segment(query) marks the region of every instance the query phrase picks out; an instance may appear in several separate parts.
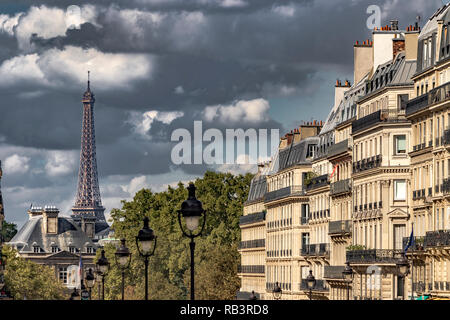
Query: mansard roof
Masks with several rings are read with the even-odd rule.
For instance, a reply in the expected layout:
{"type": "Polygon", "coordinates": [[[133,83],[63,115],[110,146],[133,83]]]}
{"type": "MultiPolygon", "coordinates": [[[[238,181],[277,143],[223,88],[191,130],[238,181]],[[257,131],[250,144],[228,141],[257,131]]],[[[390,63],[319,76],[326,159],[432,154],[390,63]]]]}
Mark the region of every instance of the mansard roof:
{"type": "Polygon", "coordinates": [[[66,250],[70,247],[74,247],[78,249],[88,246],[96,247],[95,243],[84,233],[72,219],[64,217],[58,217],[58,234],[47,234],[42,232],[43,216],[35,216],[37,217],[32,217],[26,222],[9,243],[10,244],[17,247],[20,252],[33,252],[35,246],[40,247],[43,252],[52,252],[52,247],[56,246],[62,250],[66,250]]]}
{"type": "Polygon", "coordinates": [[[311,164],[311,160],[308,156],[308,146],[312,145],[312,146],[316,147],[320,139],[317,137],[309,137],[297,142],[292,144],[282,150],[279,151],[279,166],[278,171],[281,171],[287,168],[297,165],[307,164],[311,164]]]}

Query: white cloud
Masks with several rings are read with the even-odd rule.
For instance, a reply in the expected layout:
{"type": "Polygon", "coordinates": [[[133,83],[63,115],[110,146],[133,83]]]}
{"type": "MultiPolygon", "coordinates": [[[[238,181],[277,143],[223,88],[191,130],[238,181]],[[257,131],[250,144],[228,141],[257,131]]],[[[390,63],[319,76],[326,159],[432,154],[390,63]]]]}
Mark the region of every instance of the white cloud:
{"type": "Polygon", "coordinates": [[[0,86],[8,86],[24,80],[33,82],[48,86],[55,86],[59,87],[71,84],[75,82],[82,84],[86,83],[87,71],[90,70],[92,80],[102,84],[96,88],[103,90],[114,88],[128,88],[133,80],[144,79],[150,77],[153,65],[151,56],[143,54],[122,54],[104,53],[94,49],[84,49],[72,46],[66,46],[63,50],[55,49],[50,49],[39,55],[35,53],[33,54],[17,56],[3,62],[0,66],[0,78],[2,79],[0,86]]]}
{"type": "Polygon", "coordinates": [[[143,113],[137,112],[130,112],[130,116],[127,122],[131,124],[134,128],[134,132],[148,139],[152,138],[148,134],[148,132],[151,128],[151,126],[155,120],[159,121],[165,124],[169,124],[176,119],[181,117],[185,114],[181,111],[167,112],[163,112],[154,110],[152,111],[148,111],[143,113]]]}
{"type": "MultiPolygon", "coordinates": [[[[38,7],[33,5],[26,13],[20,15],[19,19],[13,18],[9,25],[14,24],[14,33],[17,39],[18,43],[20,49],[29,52],[35,48],[30,41],[31,36],[34,34],[44,39],[48,39],[59,36],[65,36],[67,28],[70,26],[67,20],[68,16],[65,9],[53,7],[52,8],[42,5],[38,7]]],[[[81,7],[81,14],[79,18],[79,24],[87,22],[95,24],[96,13],[93,5],[86,5],[81,7]]]]}
{"type": "Polygon", "coordinates": [[[25,156],[20,156],[17,154],[15,154],[5,159],[4,163],[4,167],[5,173],[12,174],[18,173],[22,174],[27,172],[29,169],[29,164],[30,158],[29,158],[25,156]]]}
{"type": "Polygon", "coordinates": [[[269,102],[264,99],[256,99],[247,101],[243,100],[239,101],[234,104],[225,106],[221,105],[215,106],[207,106],[202,113],[205,121],[212,122],[217,120],[223,123],[235,123],[241,121],[249,123],[261,123],[269,120],[267,113],[270,108],[269,102]]]}
{"type": "Polygon", "coordinates": [[[237,175],[241,174],[245,175],[247,173],[256,173],[257,171],[257,165],[251,163],[256,163],[249,155],[245,154],[241,154],[240,156],[239,154],[236,160],[236,164],[224,164],[218,167],[217,171],[225,173],[232,173],[233,175],[237,175]]]}
{"type": "Polygon", "coordinates": [[[220,6],[225,8],[236,7],[243,7],[247,5],[248,4],[244,1],[240,0],[223,0],[220,4],[220,6]]]}
{"type": "Polygon", "coordinates": [[[74,172],[77,167],[76,155],[79,152],[51,151],[47,155],[47,162],[45,166],[46,172],[49,176],[54,177],[59,176],[63,176],[74,172]]]}
{"type": "Polygon", "coordinates": [[[181,86],[179,86],[175,88],[174,91],[175,94],[184,94],[184,92],[185,92],[183,87],[181,86]]]}
{"type": "Polygon", "coordinates": [[[18,13],[14,16],[10,17],[9,15],[1,14],[0,15],[0,32],[6,33],[10,35],[10,36],[14,36],[14,27],[18,25],[19,19],[23,14],[24,13],[18,13]]]}
{"type": "Polygon", "coordinates": [[[286,6],[274,6],[272,9],[272,11],[278,14],[289,17],[293,17],[295,13],[295,9],[294,7],[289,5],[284,5],[286,6]]]}

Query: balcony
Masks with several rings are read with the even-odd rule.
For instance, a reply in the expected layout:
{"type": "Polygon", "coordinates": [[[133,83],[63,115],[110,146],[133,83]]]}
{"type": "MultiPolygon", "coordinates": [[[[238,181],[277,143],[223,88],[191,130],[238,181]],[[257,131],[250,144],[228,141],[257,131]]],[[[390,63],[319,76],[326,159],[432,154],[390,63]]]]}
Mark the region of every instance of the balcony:
{"type": "Polygon", "coordinates": [[[382,159],[382,155],[378,155],[369,158],[358,161],[353,163],[353,173],[356,173],[365,171],[370,169],[377,168],[381,166],[382,159]]]}
{"type": "Polygon", "coordinates": [[[265,195],[264,201],[267,202],[278,200],[289,196],[302,196],[307,194],[302,186],[291,186],[270,192],[265,195]]]}
{"type": "Polygon", "coordinates": [[[243,216],[240,217],[240,226],[255,223],[265,221],[266,213],[267,212],[258,212],[260,213],[256,213],[243,216]]]}
{"type": "Polygon", "coordinates": [[[238,273],[257,274],[265,274],[265,266],[263,265],[239,265],[238,268],[238,273]]]}
{"type": "MultiPolygon", "coordinates": [[[[285,290],[290,291],[291,289],[291,283],[278,283],[278,284],[282,290],[285,290]]],[[[266,290],[271,292],[275,289],[276,285],[276,283],[266,282],[266,290]]]]}
{"type": "Polygon", "coordinates": [[[352,124],[352,132],[353,134],[364,129],[370,128],[370,127],[379,123],[386,122],[401,122],[406,121],[405,114],[405,110],[394,110],[384,109],[373,113],[354,121],[352,124]]]}
{"type": "Polygon", "coordinates": [[[424,109],[434,104],[440,103],[450,99],[450,82],[434,89],[427,93],[423,95],[411,100],[407,103],[406,110],[406,116],[408,116],[424,109]]]}
{"type": "Polygon", "coordinates": [[[340,235],[347,234],[351,233],[352,227],[352,221],[350,220],[345,220],[341,221],[335,221],[329,222],[329,230],[328,234],[331,235],[340,235]]]}
{"type": "MultiPolygon", "coordinates": [[[[326,281],[322,279],[318,279],[320,280],[316,280],[316,283],[312,291],[316,291],[325,292],[329,290],[328,286],[326,281]]],[[[308,291],[310,290],[307,284],[307,280],[306,279],[302,279],[300,284],[299,286],[299,290],[302,291],[308,291]]]]}
{"type": "Polygon", "coordinates": [[[329,147],[328,152],[328,158],[329,158],[345,153],[349,150],[349,143],[348,139],[346,140],[341,142],[333,145],[329,147]]]}
{"type": "Polygon", "coordinates": [[[310,180],[312,181],[306,186],[307,191],[310,191],[321,187],[326,186],[329,184],[328,177],[328,175],[321,175],[323,176],[316,177],[310,180]]]}
{"type": "Polygon", "coordinates": [[[265,248],[265,239],[256,239],[258,240],[241,241],[239,244],[238,248],[241,249],[248,249],[261,248],[265,248]]]}
{"type": "Polygon", "coordinates": [[[446,146],[450,146],[450,129],[448,129],[444,131],[443,142],[444,145],[446,146]]]}
{"type": "Polygon", "coordinates": [[[400,258],[402,254],[401,250],[377,249],[371,250],[348,250],[346,253],[346,261],[356,264],[381,263],[394,263],[400,258]]]}
{"type": "Polygon", "coordinates": [[[345,266],[324,266],[324,278],[327,279],[336,279],[343,280],[343,272],[345,268],[345,266]]]}
{"type": "MultiPolygon", "coordinates": [[[[424,245],[423,247],[424,241],[424,237],[414,237],[414,244],[408,248],[408,251],[423,251],[424,249],[424,245]]],[[[405,237],[402,239],[403,249],[404,251],[409,241],[409,237],[405,237]]]]}
{"type": "Polygon", "coordinates": [[[442,187],[442,192],[446,195],[450,194],[450,178],[446,178],[448,179],[444,179],[442,187]]]}
{"type": "Polygon", "coordinates": [[[303,216],[301,218],[301,225],[307,225],[309,223],[310,219],[309,217],[303,216]]]}
{"type": "Polygon", "coordinates": [[[330,195],[336,195],[343,194],[351,192],[351,179],[345,179],[347,180],[342,180],[331,184],[330,187],[330,195]]]}
{"type": "Polygon", "coordinates": [[[330,249],[329,248],[329,244],[325,243],[320,243],[322,244],[312,244],[304,246],[301,251],[301,255],[304,256],[329,256],[330,249]]]}
{"type": "Polygon", "coordinates": [[[445,247],[450,246],[450,230],[441,230],[437,231],[427,232],[424,241],[424,247],[426,248],[439,247],[445,247]]]}
{"type": "Polygon", "coordinates": [[[426,291],[426,287],[425,283],[421,282],[417,282],[419,283],[413,283],[413,291],[418,292],[424,292],[426,291]]]}

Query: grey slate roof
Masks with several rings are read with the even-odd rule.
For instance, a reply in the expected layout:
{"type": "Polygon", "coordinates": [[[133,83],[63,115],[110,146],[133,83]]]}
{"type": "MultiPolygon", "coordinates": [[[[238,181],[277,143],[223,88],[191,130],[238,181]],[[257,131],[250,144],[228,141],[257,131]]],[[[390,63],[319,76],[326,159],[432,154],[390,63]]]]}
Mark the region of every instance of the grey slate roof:
{"type": "Polygon", "coordinates": [[[57,246],[62,251],[69,251],[69,247],[74,247],[78,249],[77,252],[85,252],[87,247],[91,247],[95,249],[97,246],[70,218],[62,217],[58,217],[58,234],[43,234],[42,231],[43,216],[37,216],[29,219],[8,244],[9,244],[15,247],[21,252],[34,252],[34,246],[39,246],[42,252],[52,253],[52,246],[57,246]]]}
{"type": "Polygon", "coordinates": [[[317,146],[319,139],[318,137],[310,137],[297,142],[292,144],[279,152],[279,171],[286,169],[295,165],[304,164],[311,164],[311,159],[307,159],[308,146],[310,145],[317,146]]]}

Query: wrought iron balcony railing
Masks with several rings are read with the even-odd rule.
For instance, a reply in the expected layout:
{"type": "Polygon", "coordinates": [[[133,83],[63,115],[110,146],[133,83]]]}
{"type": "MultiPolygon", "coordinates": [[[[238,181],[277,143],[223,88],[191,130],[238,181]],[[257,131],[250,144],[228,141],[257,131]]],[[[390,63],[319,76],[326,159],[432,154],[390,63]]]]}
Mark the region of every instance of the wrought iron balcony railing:
{"type": "Polygon", "coordinates": [[[335,195],[342,194],[346,193],[351,192],[352,185],[352,181],[351,179],[347,179],[345,180],[338,181],[336,182],[331,184],[330,187],[330,195],[335,195]]]}
{"type": "Polygon", "coordinates": [[[263,265],[239,265],[238,268],[238,273],[258,274],[264,274],[265,272],[265,266],[263,265]]]}
{"type": "Polygon", "coordinates": [[[450,83],[447,83],[438,87],[423,95],[411,100],[407,103],[406,110],[406,115],[408,116],[412,114],[422,110],[434,104],[438,103],[443,102],[450,99],[450,83]]]}
{"type": "Polygon", "coordinates": [[[427,232],[425,236],[424,243],[424,247],[426,248],[439,247],[445,247],[450,246],[450,230],[438,230],[440,231],[435,231],[427,232]]]}
{"type": "Polygon", "coordinates": [[[265,221],[266,213],[267,212],[258,212],[260,213],[256,213],[243,216],[240,217],[240,223],[241,227],[243,225],[255,223],[265,221]]]}
{"type": "Polygon", "coordinates": [[[383,109],[356,120],[352,124],[352,133],[355,133],[361,130],[365,129],[382,122],[397,122],[406,121],[405,114],[405,110],[395,110],[383,109]]]}
{"type": "Polygon", "coordinates": [[[290,196],[301,195],[299,196],[306,195],[305,189],[301,186],[291,186],[284,188],[266,193],[264,202],[274,201],[277,200],[290,196]]]}
{"type": "MultiPolygon", "coordinates": [[[[411,251],[420,251],[424,250],[424,241],[425,237],[414,237],[414,242],[413,246],[410,246],[408,250],[408,252],[411,251]]],[[[410,238],[408,237],[403,237],[402,242],[403,246],[403,250],[405,249],[408,243],[410,238]]]]}
{"type": "MultiPolygon", "coordinates": [[[[328,285],[326,281],[322,279],[317,279],[314,288],[312,288],[312,291],[328,291],[329,289],[328,285]]],[[[300,284],[299,286],[299,290],[302,291],[308,291],[310,290],[307,284],[307,280],[306,279],[302,279],[300,284]]]]}
{"type": "Polygon", "coordinates": [[[323,176],[316,177],[311,179],[311,182],[307,185],[306,190],[309,191],[310,191],[317,188],[325,186],[329,184],[328,177],[328,175],[321,175],[323,176]]]}
{"type": "Polygon", "coordinates": [[[261,248],[265,248],[265,239],[255,239],[257,240],[241,241],[239,244],[239,249],[246,249],[261,248]]]}
{"type": "Polygon", "coordinates": [[[328,158],[332,157],[345,153],[349,150],[349,140],[348,139],[336,144],[334,144],[328,148],[328,158]]]}
{"type": "Polygon", "coordinates": [[[382,159],[382,155],[378,155],[369,158],[358,161],[353,163],[353,173],[356,173],[360,172],[374,168],[380,167],[381,165],[382,159]]]}
{"type": "Polygon", "coordinates": [[[328,234],[331,235],[338,235],[347,234],[351,233],[352,227],[352,221],[350,220],[344,220],[340,221],[335,221],[329,222],[329,230],[328,234]]]}
{"type": "Polygon", "coordinates": [[[345,268],[345,266],[324,266],[324,276],[322,276],[326,279],[342,279],[343,281],[343,272],[345,268]]]}
{"type": "Polygon", "coordinates": [[[319,244],[313,244],[305,245],[301,250],[301,255],[304,256],[328,256],[330,252],[330,247],[328,243],[323,243],[319,244]]]}
{"type": "Polygon", "coordinates": [[[346,253],[346,261],[353,263],[359,263],[363,264],[370,263],[394,263],[400,258],[402,254],[401,250],[377,249],[373,249],[371,250],[348,250],[346,253]]]}

